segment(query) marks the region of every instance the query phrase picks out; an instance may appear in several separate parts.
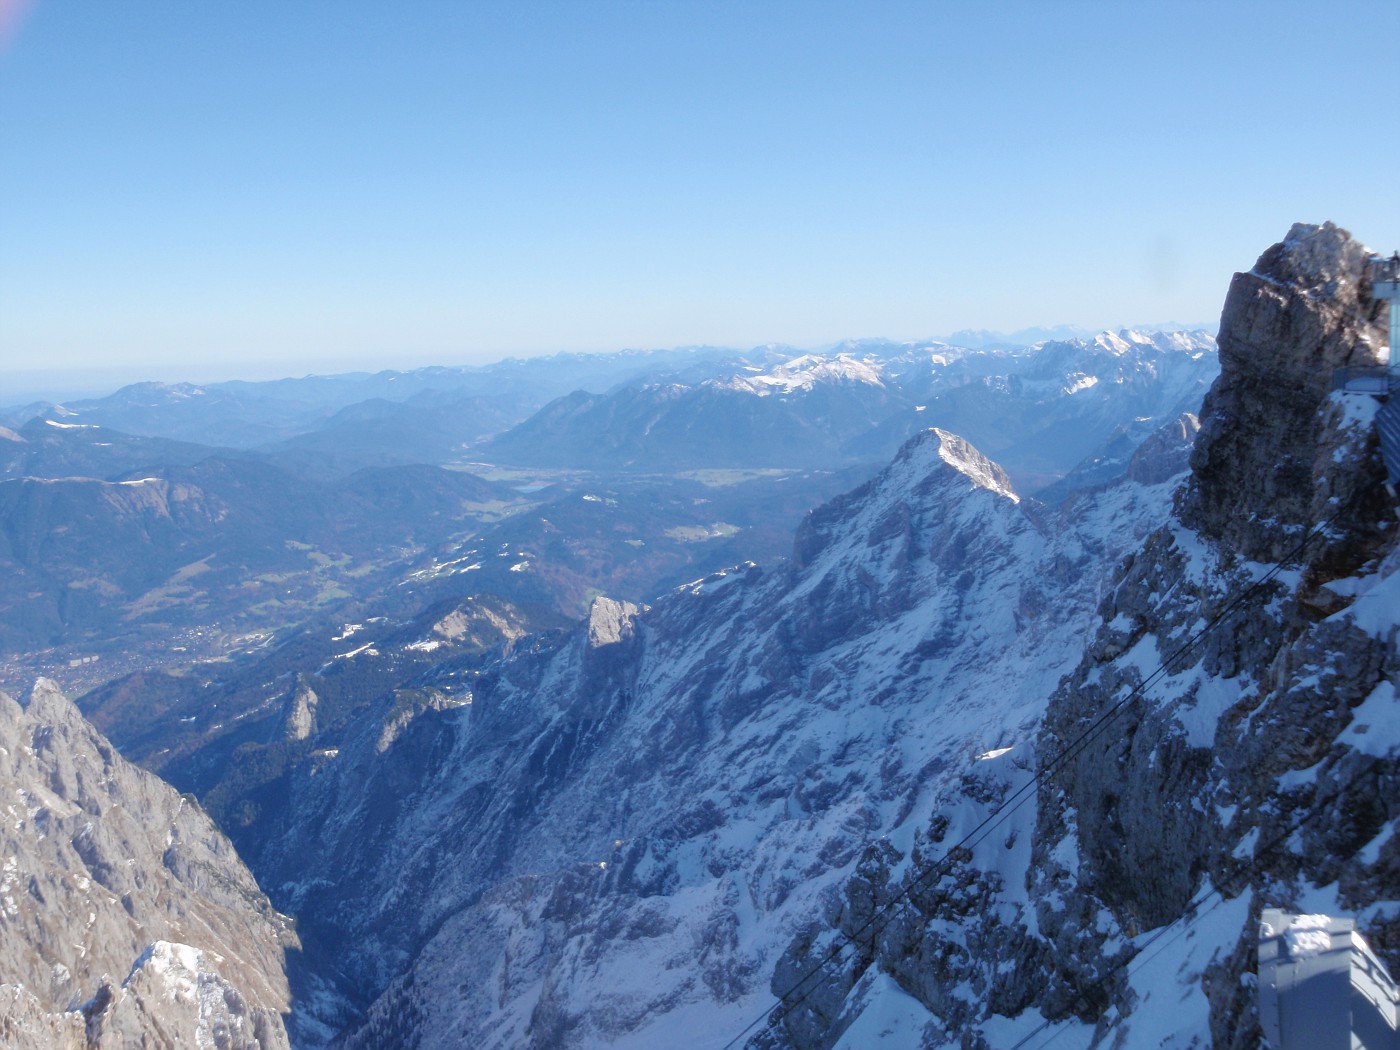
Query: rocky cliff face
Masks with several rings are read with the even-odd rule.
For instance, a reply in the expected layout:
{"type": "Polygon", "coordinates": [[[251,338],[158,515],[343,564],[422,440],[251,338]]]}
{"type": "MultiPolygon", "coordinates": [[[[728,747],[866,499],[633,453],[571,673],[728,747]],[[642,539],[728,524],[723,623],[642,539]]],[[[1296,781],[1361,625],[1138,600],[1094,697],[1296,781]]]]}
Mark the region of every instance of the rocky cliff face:
{"type": "Polygon", "coordinates": [[[1195,445],[1192,479],[1179,508],[1180,522],[1250,558],[1276,562],[1296,544],[1301,529],[1326,519],[1339,503],[1351,504],[1354,484],[1370,487],[1371,475],[1331,461],[1347,437],[1327,399],[1335,369],[1346,365],[1378,365],[1386,340],[1382,319],[1384,304],[1372,299],[1366,271],[1367,249],[1331,223],[1319,227],[1295,226],[1284,241],[1265,252],[1250,271],[1235,274],[1223,313],[1218,341],[1221,374],[1201,409],[1203,431],[1195,445]]]}
{"type": "Polygon", "coordinates": [[[1052,1023],[1075,1032],[1069,1045],[1254,1047],[1260,1040],[1251,987],[1255,921],[1263,904],[1357,914],[1364,934],[1394,968],[1400,963],[1400,853],[1394,838],[1400,757],[1397,698],[1400,550],[1369,423],[1376,402],[1328,394],[1333,366],[1374,362],[1382,337],[1362,276],[1365,251],[1345,230],[1298,225],[1233,284],[1221,323],[1221,377],[1203,409],[1201,434],[1174,514],[1123,565],[1081,662],[1053,693],[1033,748],[1025,748],[1020,769],[1000,759],[934,806],[923,837],[908,851],[872,848],[827,922],[795,940],[773,986],[794,1003],[759,1041],[766,1046],[867,1046],[879,1031],[901,1031],[921,1047],[1009,1046],[1052,1023]],[[945,857],[948,849],[1019,787],[1035,789],[1035,806],[1006,809],[994,835],[945,857]],[[825,948],[845,941],[850,948],[827,962],[825,948]]]}
{"type": "Polygon", "coordinates": [[[0,931],[0,975],[0,1045],[58,1050],[137,1046],[178,1048],[204,1046],[266,1050],[289,1045],[282,1018],[290,1008],[284,954],[298,945],[282,916],[274,912],[224,836],[199,809],[157,778],[125,762],[51,682],[39,681],[26,707],[0,693],[0,931]]]}

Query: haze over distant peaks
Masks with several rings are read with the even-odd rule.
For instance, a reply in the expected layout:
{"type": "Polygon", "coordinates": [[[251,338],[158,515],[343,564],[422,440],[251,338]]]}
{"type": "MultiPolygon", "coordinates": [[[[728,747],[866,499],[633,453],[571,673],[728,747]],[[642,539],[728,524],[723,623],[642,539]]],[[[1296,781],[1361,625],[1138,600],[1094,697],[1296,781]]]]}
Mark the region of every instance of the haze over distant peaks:
{"type": "MultiPolygon", "coordinates": [[[[997,349],[1030,346],[1049,341],[1065,341],[1077,339],[1090,339],[1110,329],[1095,328],[1064,324],[1049,327],[1037,326],[1010,331],[983,329],[962,329],[940,338],[955,345],[978,349],[997,349]]],[[[1121,330],[1166,332],[1175,331],[1196,331],[1213,332],[1216,326],[1213,322],[1185,323],[1170,322],[1127,325],[1121,330]]]]}

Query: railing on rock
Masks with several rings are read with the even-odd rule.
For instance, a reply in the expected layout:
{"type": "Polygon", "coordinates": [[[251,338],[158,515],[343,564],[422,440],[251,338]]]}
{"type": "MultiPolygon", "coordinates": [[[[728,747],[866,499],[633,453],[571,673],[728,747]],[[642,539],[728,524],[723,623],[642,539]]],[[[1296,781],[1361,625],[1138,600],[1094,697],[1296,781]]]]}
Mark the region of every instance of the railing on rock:
{"type": "Polygon", "coordinates": [[[1354,366],[1338,368],[1333,372],[1332,390],[1349,393],[1363,393],[1384,396],[1400,391],[1400,379],[1387,366],[1354,366]]]}

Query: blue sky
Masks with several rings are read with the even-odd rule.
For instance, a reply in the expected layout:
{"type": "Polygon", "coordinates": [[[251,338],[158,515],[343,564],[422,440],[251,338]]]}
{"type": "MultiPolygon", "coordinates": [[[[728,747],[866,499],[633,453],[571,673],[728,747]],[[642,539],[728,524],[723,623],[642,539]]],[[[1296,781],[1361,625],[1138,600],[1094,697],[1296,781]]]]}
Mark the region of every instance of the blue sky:
{"type": "Polygon", "coordinates": [[[692,344],[827,343],[851,336],[925,337],[964,328],[1215,321],[1229,279],[1297,221],[1338,220],[1378,250],[1400,247],[1397,127],[1383,99],[1393,97],[1396,3],[1127,3],[537,2],[258,0],[214,4],[174,0],[0,0],[0,109],[0,404],[40,386],[134,378],[197,379],[480,362],[508,355],[692,344]]]}

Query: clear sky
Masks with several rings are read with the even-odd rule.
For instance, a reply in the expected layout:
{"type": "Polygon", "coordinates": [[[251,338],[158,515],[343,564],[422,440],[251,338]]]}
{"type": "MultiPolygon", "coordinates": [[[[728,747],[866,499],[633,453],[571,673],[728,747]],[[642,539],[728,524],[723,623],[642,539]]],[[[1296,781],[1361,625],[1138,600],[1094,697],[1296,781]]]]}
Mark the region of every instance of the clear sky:
{"type": "Polygon", "coordinates": [[[1379,250],[1400,247],[1400,137],[1394,107],[1400,2],[1287,2],[784,2],[365,0],[0,0],[0,405],[68,370],[69,384],[139,376],[197,379],[480,362],[508,355],[694,344],[827,343],[851,336],[925,337],[966,327],[1216,321],[1228,280],[1297,221],[1337,220],[1379,250]]]}

